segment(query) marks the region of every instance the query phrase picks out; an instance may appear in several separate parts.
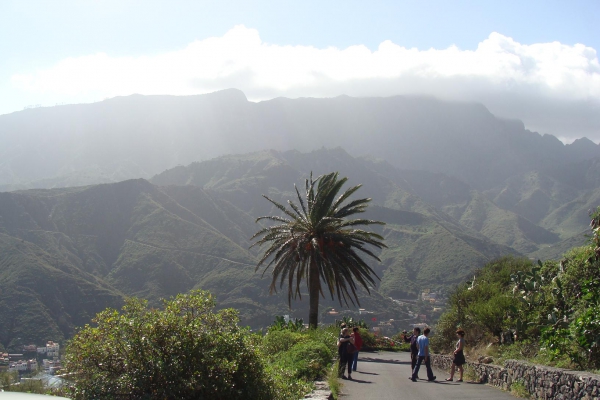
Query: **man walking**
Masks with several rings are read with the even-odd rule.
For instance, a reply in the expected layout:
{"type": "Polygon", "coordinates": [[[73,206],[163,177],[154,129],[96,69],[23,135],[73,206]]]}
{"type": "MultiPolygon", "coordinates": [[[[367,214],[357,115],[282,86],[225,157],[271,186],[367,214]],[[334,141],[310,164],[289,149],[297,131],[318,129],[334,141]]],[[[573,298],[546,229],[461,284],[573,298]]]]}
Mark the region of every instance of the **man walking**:
{"type": "MultiPolygon", "coordinates": [[[[410,343],[411,363],[411,374],[415,367],[417,362],[418,356],[418,349],[417,340],[421,332],[420,327],[414,327],[412,335],[408,336],[404,335],[404,341],[410,343]]],[[[412,379],[412,376],[409,378],[412,379]]]]}
{"type": "Polygon", "coordinates": [[[428,381],[433,381],[437,378],[433,374],[431,367],[429,354],[429,341],[428,336],[430,332],[430,328],[424,328],[423,335],[419,336],[417,340],[418,350],[418,357],[417,362],[413,371],[412,377],[412,381],[416,382],[418,378],[418,373],[422,362],[425,361],[425,364],[427,372],[428,381]]]}

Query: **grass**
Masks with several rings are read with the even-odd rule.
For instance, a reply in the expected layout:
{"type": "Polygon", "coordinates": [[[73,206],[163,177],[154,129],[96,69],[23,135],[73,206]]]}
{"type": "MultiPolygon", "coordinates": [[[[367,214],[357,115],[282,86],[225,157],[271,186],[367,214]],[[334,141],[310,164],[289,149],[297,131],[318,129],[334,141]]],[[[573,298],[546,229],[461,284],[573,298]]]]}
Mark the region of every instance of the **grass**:
{"type": "Polygon", "coordinates": [[[340,394],[342,385],[339,379],[338,374],[338,367],[337,363],[333,363],[333,364],[329,369],[327,376],[327,382],[331,391],[333,398],[337,400],[340,394]]]}
{"type": "Polygon", "coordinates": [[[524,398],[529,398],[530,394],[524,384],[521,380],[516,380],[511,384],[510,389],[511,394],[517,397],[524,398]]]}
{"type": "Polygon", "coordinates": [[[525,340],[509,345],[500,345],[496,344],[484,346],[482,345],[470,349],[468,353],[470,360],[476,361],[481,356],[489,356],[493,358],[493,364],[502,366],[508,360],[519,360],[557,368],[570,369],[577,369],[577,366],[565,355],[562,357],[553,357],[535,341],[525,340]]]}
{"type": "Polygon", "coordinates": [[[463,380],[468,381],[475,382],[479,382],[480,378],[476,373],[475,369],[468,364],[464,364],[463,367],[463,380]]]}

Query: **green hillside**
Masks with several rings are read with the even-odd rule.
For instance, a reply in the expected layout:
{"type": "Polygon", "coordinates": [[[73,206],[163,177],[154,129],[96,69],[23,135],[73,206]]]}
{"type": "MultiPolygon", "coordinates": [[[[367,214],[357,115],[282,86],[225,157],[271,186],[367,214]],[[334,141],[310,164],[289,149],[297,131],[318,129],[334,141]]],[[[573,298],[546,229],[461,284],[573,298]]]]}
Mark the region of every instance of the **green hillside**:
{"type": "Polygon", "coordinates": [[[82,271],[77,264],[77,254],[72,253],[58,241],[54,242],[49,238],[46,246],[39,246],[31,242],[4,234],[0,234],[0,343],[7,349],[20,349],[21,344],[42,343],[47,340],[61,341],[74,333],[75,328],[88,323],[95,314],[107,307],[119,307],[122,303],[122,294],[98,277],[82,271]]]}
{"type": "MultiPolygon", "coordinates": [[[[118,183],[68,189],[36,190],[0,194],[0,283],[1,302],[5,307],[0,308],[0,344],[15,351],[24,344],[63,339],[71,336],[75,327],[87,324],[95,313],[107,307],[119,307],[124,296],[140,296],[157,305],[159,299],[198,288],[209,290],[216,294],[220,307],[233,307],[239,310],[242,323],[258,329],[271,323],[275,315],[290,314],[296,317],[306,317],[307,302],[295,302],[290,311],[285,293],[268,295],[269,278],[254,272],[256,261],[255,254],[247,250],[250,236],[258,229],[253,217],[226,200],[228,192],[210,192],[196,186],[174,186],[158,187],[143,180],[131,180],[118,183]]],[[[379,318],[398,318],[406,313],[400,306],[374,292],[372,297],[363,292],[361,305],[379,318]]],[[[340,308],[338,303],[327,299],[322,302],[323,310],[333,307],[340,308]]]]}
{"type": "Polygon", "coordinates": [[[354,158],[340,148],[319,150],[307,153],[292,151],[283,153],[270,151],[223,157],[172,169],[156,176],[150,181],[162,185],[182,185],[199,186],[229,201],[254,217],[278,212],[259,196],[264,193],[283,203],[294,196],[293,183],[302,186],[304,178],[312,171],[315,176],[335,169],[343,176],[348,176],[352,182],[363,183],[362,193],[372,198],[375,205],[368,211],[367,216],[388,223],[382,231],[389,247],[381,253],[382,265],[374,267],[381,279],[378,292],[386,296],[402,298],[414,297],[424,288],[444,288],[459,282],[489,260],[501,255],[518,253],[515,249],[490,241],[487,237],[437,208],[432,206],[413,193],[411,184],[403,177],[403,173],[384,161],[354,158]]]}
{"type": "Polygon", "coordinates": [[[563,255],[573,248],[583,246],[589,243],[589,235],[587,230],[571,237],[551,245],[542,246],[539,250],[529,254],[530,258],[544,261],[549,260],[557,260],[561,259],[563,255]]]}
{"type": "MultiPolygon", "coordinates": [[[[306,319],[307,301],[296,301],[289,310],[286,293],[268,294],[269,278],[255,272],[257,249],[248,250],[251,236],[259,229],[255,218],[279,212],[261,196],[265,194],[282,203],[295,196],[294,183],[302,187],[311,170],[316,175],[336,170],[352,184],[363,183],[360,195],[374,198],[366,216],[388,223],[380,229],[389,247],[380,252],[381,264],[372,264],[380,279],[370,295],[361,292],[361,305],[379,319],[405,319],[406,309],[391,299],[415,299],[425,288],[443,292],[468,278],[486,262],[506,254],[524,254],[545,259],[580,239],[573,237],[587,226],[587,210],[600,202],[600,189],[577,189],[572,200],[561,205],[557,198],[566,195],[565,183],[548,172],[530,175],[551,184],[528,188],[522,179],[518,185],[508,182],[505,187],[520,187],[520,200],[505,209],[496,202],[493,190],[482,193],[459,180],[440,173],[400,170],[383,160],[353,157],[340,148],[316,150],[308,153],[267,151],[226,156],[167,170],[148,181],[141,179],[98,185],[59,189],[39,189],[0,193],[0,236],[1,244],[0,285],[0,344],[14,350],[23,344],[68,338],[75,327],[86,323],[99,309],[120,304],[124,296],[140,296],[157,305],[159,299],[194,289],[212,290],[220,306],[240,309],[241,322],[257,329],[271,323],[275,315],[287,314],[306,319]],[[544,189],[554,199],[549,212],[538,224],[525,217],[517,205],[544,189]]],[[[325,312],[331,308],[346,310],[330,298],[321,301],[322,321],[332,317],[325,312]]],[[[583,187],[594,184],[593,174],[588,174],[583,187]]],[[[350,307],[350,312],[357,316],[357,307],[350,307]]]]}
{"type": "Polygon", "coordinates": [[[586,191],[573,200],[560,206],[542,220],[540,225],[552,229],[558,233],[564,238],[570,237],[582,231],[584,227],[588,225],[589,221],[589,215],[590,211],[595,209],[600,203],[600,187],[592,190],[586,191]]]}
{"type": "Polygon", "coordinates": [[[515,250],[494,244],[483,238],[472,235],[436,218],[417,213],[397,210],[381,207],[374,207],[368,213],[368,217],[387,222],[383,232],[389,247],[380,254],[383,264],[382,271],[383,275],[380,287],[380,293],[396,298],[416,298],[422,289],[440,290],[444,291],[469,276],[483,264],[496,257],[506,254],[514,254],[515,250]]]}

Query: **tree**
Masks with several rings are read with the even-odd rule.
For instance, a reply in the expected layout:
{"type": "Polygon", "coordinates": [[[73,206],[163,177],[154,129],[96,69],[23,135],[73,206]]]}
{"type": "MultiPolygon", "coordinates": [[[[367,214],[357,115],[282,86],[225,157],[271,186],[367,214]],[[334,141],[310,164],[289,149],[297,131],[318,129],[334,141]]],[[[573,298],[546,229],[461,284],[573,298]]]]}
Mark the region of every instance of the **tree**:
{"type": "Polygon", "coordinates": [[[375,283],[373,276],[378,277],[370,266],[365,263],[361,257],[365,255],[380,261],[369,247],[384,248],[383,237],[373,232],[367,231],[358,227],[375,224],[383,225],[383,222],[364,219],[348,219],[348,217],[364,212],[371,199],[365,198],[346,202],[362,185],[351,187],[338,197],[338,194],[348,178],[338,179],[338,173],[330,173],[313,180],[312,173],[305,183],[305,196],[301,195],[297,187],[295,187],[299,205],[288,200],[289,208],[263,195],[269,201],[286,216],[267,216],[258,218],[257,222],[264,220],[274,221],[278,224],[260,229],[251,239],[261,238],[251,246],[269,245],[257,264],[256,270],[264,265],[263,275],[272,265],[272,281],[270,287],[271,293],[275,292],[278,280],[281,289],[287,279],[288,287],[288,303],[293,298],[301,298],[300,288],[302,280],[306,280],[309,293],[309,325],[315,329],[318,323],[319,295],[324,296],[322,282],[327,287],[333,300],[335,294],[340,302],[344,301],[347,306],[349,301],[360,305],[357,294],[358,284],[369,292],[369,286],[375,283]]]}
{"type": "Polygon", "coordinates": [[[94,320],[96,327],[87,325],[70,341],[65,359],[66,375],[72,383],[72,399],[108,398],[145,399],[151,398],[172,399],[272,399],[272,386],[261,359],[246,330],[238,327],[236,311],[229,309],[213,312],[215,304],[212,296],[208,292],[194,291],[163,302],[165,309],[148,308],[146,300],[129,299],[120,313],[115,310],[108,309],[98,314],[94,320]]]}

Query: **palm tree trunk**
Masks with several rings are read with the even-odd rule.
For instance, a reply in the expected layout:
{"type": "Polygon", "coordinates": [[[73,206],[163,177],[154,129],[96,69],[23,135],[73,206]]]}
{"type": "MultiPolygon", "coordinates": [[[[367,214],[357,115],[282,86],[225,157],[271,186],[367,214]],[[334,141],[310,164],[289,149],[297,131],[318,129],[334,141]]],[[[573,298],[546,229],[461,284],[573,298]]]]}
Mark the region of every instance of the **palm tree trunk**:
{"type": "Polygon", "coordinates": [[[316,329],[318,324],[318,310],[319,306],[320,284],[320,279],[319,272],[317,264],[313,259],[310,266],[309,273],[309,329],[316,329]]]}

